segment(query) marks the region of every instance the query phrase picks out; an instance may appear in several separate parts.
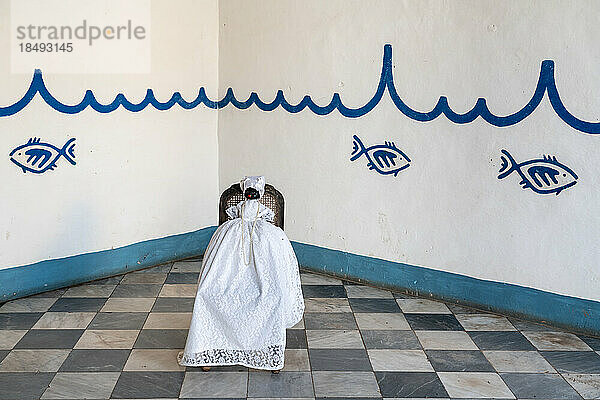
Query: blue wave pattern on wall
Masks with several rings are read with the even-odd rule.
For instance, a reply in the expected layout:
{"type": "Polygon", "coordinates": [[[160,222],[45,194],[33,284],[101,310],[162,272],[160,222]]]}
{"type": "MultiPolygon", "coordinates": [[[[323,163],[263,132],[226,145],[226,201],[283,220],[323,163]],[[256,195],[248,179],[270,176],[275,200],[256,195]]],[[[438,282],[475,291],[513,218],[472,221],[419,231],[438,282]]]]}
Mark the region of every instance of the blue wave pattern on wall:
{"type": "Polygon", "coordinates": [[[488,109],[485,98],[479,98],[471,110],[462,114],[456,113],[451,109],[445,96],[440,97],[435,107],[429,112],[416,111],[406,105],[400,97],[394,85],[392,59],[392,46],[387,43],[384,47],[383,63],[379,83],[373,96],[364,106],[357,108],[349,108],[343,104],[339,93],[334,93],[329,104],[324,106],[318,106],[308,94],[297,104],[290,104],[285,98],[282,90],[278,90],[274,100],[268,103],[263,102],[256,92],[252,92],[246,101],[241,101],[236,98],[232,88],[228,89],[224,97],[218,101],[209,100],[203,87],[199,89],[199,93],[195,100],[189,102],[183,99],[179,92],[175,92],[167,102],[161,102],[156,99],[152,89],[148,89],[145,97],[140,103],[132,103],[120,92],[110,104],[102,104],[97,101],[92,91],[87,90],[80,104],[70,105],[64,104],[51,95],[44,83],[41,70],[36,69],[30,87],[22,99],[7,107],[0,107],[0,116],[10,116],[24,109],[38,92],[46,103],[59,112],[70,114],[78,113],[89,106],[99,113],[109,113],[121,106],[132,112],[140,111],[150,105],[159,110],[168,110],[176,104],[185,109],[192,109],[202,104],[211,109],[220,109],[230,104],[239,109],[246,109],[255,104],[261,111],[272,111],[279,107],[291,113],[297,113],[307,108],[317,115],[326,115],[337,109],[343,116],[351,118],[361,117],[375,108],[381,100],[386,90],[399,111],[411,119],[423,122],[431,121],[443,114],[451,121],[458,124],[470,123],[478,117],[482,118],[493,126],[502,127],[513,125],[528,117],[538,106],[546,93],[555,112],[566,124],[579,131],[590,134],[600,134],[600,122],[587,122],[574,117],[562,103],[556,85],[554,75],[554,62],[550,60],[543,60],[538,82],[531,100],[520,110],[507,116],[496,116],[488,109]]]}

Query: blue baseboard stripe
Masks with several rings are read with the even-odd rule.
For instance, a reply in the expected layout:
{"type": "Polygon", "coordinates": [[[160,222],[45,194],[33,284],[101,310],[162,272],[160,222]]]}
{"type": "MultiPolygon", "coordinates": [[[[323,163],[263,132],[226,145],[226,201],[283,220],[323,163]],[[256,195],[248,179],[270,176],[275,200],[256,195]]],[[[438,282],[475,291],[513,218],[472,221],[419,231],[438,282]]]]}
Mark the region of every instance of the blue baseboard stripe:
{"type": "Polygon", "coordinates": [[[203,253],[216,227],[212,226],[196,231],[148,240],[117,248],[56,259],[42,261],[32,264],[4,269],[0,270],[0,303],[21,297],[119,274],[179,259],[189,258],[203,253]]]}
{"type": "MultiPolygon", "coordinates": [[[[374,258],[297,242],[292,243],[300,264],[303,269],[377,286],[475,307],[484,310],[526,318],[589,334],[600,336],[600,302],[566,296],[512,284],[484,280],[447,272],[374,258]]],[[[113,249],[50,260],[0,270],[0,302],[73,285],[202,254],[216,228],[212,226],[195,231],[141,242],[113,249]]]]}
{"type": "Polygon", "coordinates": [[[369,257],[297,242],[292,243],[301,266],[305,269],[338,277],[414,294],[475,307],[480,309],[547,323],[557,326],[589,334],[600,336],[600,302],[561,295],[518,285],[484,280],[447,272],[369,257]]]}

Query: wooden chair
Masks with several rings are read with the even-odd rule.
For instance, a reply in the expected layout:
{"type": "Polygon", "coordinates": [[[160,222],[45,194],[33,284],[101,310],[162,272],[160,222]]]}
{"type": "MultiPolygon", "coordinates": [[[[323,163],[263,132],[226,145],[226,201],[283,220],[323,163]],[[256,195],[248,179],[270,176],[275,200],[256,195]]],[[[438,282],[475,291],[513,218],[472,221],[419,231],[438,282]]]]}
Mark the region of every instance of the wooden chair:
{"type": "MultiPolygon", "coordinates": [[[[275,213],[273,224],[283,229],[284,227],[284,199],[282,194],[270,184],[265,184],[265,190],[263,195],[259,200],[259,202],[268,207],[275,213]]],[[[237,204],[244,199],[242,191],[238,183],[232,185],[222,193],[219,203],[219,226],[228,219],[226,212],[226,209],[237,204]]]]}

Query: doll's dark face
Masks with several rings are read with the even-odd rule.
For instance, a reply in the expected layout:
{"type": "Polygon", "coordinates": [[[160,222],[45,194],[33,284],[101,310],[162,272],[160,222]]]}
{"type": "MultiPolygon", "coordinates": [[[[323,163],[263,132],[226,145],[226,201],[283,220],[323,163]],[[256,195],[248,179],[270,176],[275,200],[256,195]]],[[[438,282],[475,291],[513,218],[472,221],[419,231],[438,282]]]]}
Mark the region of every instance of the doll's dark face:
{"type": "Polygon", "coordinates": [[[247,199],[258,199],[260,196],[259,191],[253,188],[247,188],[244,193],[244,197],[247,199]]]}

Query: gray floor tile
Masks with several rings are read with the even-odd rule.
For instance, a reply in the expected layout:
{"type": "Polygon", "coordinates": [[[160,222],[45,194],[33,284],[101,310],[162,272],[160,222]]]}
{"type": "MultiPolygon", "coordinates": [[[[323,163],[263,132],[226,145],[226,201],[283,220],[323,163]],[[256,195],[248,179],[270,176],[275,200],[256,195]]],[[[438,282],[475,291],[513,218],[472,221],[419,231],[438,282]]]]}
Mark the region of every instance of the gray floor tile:
{"type": "Polygon", "coordinates": [[[331,277],[310,273],[306,273],[302,272],[300,275],[302,285],[342,285],[342,281],[339,279],[331,277]]]}
{"type": "Polygon", "coordinates": [[[163,285],[157,284],[125,284],[121,283],[116,287],[111,296],[113,298],[148,298],[157,297],[163,285]]]}
{"type": "Polygon", "coordinates": [[[371,371],[372,369],[366,350],[362,349],[309,349],[309,356],[311,367],[313,371],[371,371]]]}
{"type": "Polygon", "coordinates": [[[410,330],[410,327],[403,313],[355,313],[354,316],[360,330],[410,330]]]}
{"type": "Polygon", "coordinates": [[[409,372],[435,372],[425,353],[423,350],[407,350],[385,349],[376,349],[374,350],[369,350],[368,354],[374,371],[386,371],[409,372]]]}
{"type": "Polygon", "coordinates": [[[459,321],[466,331],[515,331],[516,329],[506,317],[490,314],[459,314],[455,316],[459,321]]]}
{"type": "Polygon", "coordinates": [[[54,349],[50,350],[44,349],[36,349],[32,350],[26,349],[15,349],[8,354],[0,364],[0,372],[57,372],[67,357],[70,351],[69,349],[54,349]]]}
{"type": "Polygon", "coordinates": [[[321,329],[357,329],[357,327],[353,313],[305,313],[304,318],[306,329],[318,330],[321,329]]]}
{"type": "Polygon", "coordinates": [[[28,313],[35,312],[46,312],[52,305],[56,300],[56,298],[44,298],[26,297],[24,298],[16,299],[5,303],[0,306],[0,313],[20,313],[24,312],[28,313]]]}
{"type": "Polygon", "coordinates": [[[148,273],[152,274],[161,273],[169,273],[171,270],[174,263],[173,262],[169,262],[167,263],[158,265],[147,268],[145,268],[132,272],[132,274],[144,274],[148,273]]]}
{"type": "Polygon", "coordinates": [[[476,351],[468,350],[464,351],[450,350],[427,350],[426,353],[435,371],[454,372],[495,372],[495,370],[486,358],[481,351],[476,351]]]}
{"type": "Polygon", "coordinates": [[[457,304],[447,303],[447,306],[453,314],[478,314],[482,313],[482,310],[480,310],[473,308],[460,305],[457,304]]]}
{"type": "Polygon", "coordinates": [[[54,377],[55,373],[41,372],[26,372],[8,373],[0,373],[0,399],[7,400],[13,400],[17,399],[21,400],[32,399],[39,399],[54,377]]]}
{"type": "Polygon", "coordinates": [[[248,372],[218,372],[212,370],[208,372],[186,372],[179,398],[245,398],[247,393],[248,372]]]}
{"type": "Polygon", "coordinates": [[[544,358],[539,352],[535,351],[484,351],[483,353],[495,369],[499,372],[532,373],[556,373],[556,371],[544,358]]]}
{"type": "Polygon", "coordinates": [[[59,371],[62,372],[115,372],[122,371],[131,351],[127,349],[76,349],[71,351],[67,358],[62,364],[59,371]]]}
{"type": "Polygon", "coordinates": [[[30,329],[44,313],[38,312],[26,312],[24,313],[0,313],[0,330],[21,330],[30,329]]]}
{"type": "Polygon", "coordinates": [[[352,312],[347,298],[306,298],[305,301],[305,312],[310,313],[350,313],[352,312]]]}
{"type": "Polygon", "coordinates": [[[600,399],[600,374],[563,374],[563,378],[585,399],[600,399]]]}
{"type": "Polygon", "coordinates": [[[5,350],[11,350],[16,344],[28,331],[23,329],[21,330],[11,330],[5,329],[7,330],[0,330],[0,349],[5,350]]]}
{"type": "Polygon", "coordinates": [[[559,399],[579,399],[581,398],[575,390],[558,374],[529,374],[507,373],[502,373],[501,376],[510,389],[519,398],[523,398],[532,399],[536,398],[559,399]]]}
{"type": "Polygon", "coordinates": [[[153,348],[174,349],[179,349],[185,347],[185,344],[188,333],[187,329],[183,330],[179,329],[142,329],[139,334],[134,345],[134,348],[145,348],[149,349],[153,348]]]}
{"type": "Polygon", "coordinates": [[[195,299],[190,297],[185,297],[181,298],[175,297],[159,297],[155,302],[151,311],[154,312],[192,312],[194,304],[195,299]]]}
{"type": "Polygon", "coordinates": [[[381,396],[374,373],[372,372],[365,372],[353,371],[349,372],[331,371],[314,371],[313,376],[314,388],[316,397],[326,397],[330,398],[335,397],[353,398],[364,397],[370,397],[381,398],[381,396]]]}
{"type": "Polygon", "coordinates": [[[577,351],[542,351],[541,354],[559,373],[575,373],[596,374],[600,374],[600,355],[592,351],[585,351],[581,352],[577,351]]]}
{"type": "Polygon", "coordinates": [[[184,378],[184,372],[157,372],[153,371],[135,372],[130,372],[126,371],[121,373],[112,393],[111,398],[117,399],[126,398],[134,399],[137,398],[178,398],[184,378]]]}
{"type": "Polygon", "coordinates": [[[37,329],[28,331],[15,346],[16,349],[72,349],[82,335],[84,331],[83,329],[37,329]]]}
{"type": "Polygon", "coordinates": [[[438,372],[438,375],[450,397],[453,398],[495,398],[497,399],[504,398],[515,399],[514,395],[498,374],[486,372],[438,372]]]}
{"type": "Polygon", "coordinates": [[[465,331],[443,331],[439,330],[437,331],[416,331],[415,333],[424,349],[437,350],[478,350],[477,346],[465,331]]]}
{"type": "Polygon", "coordinates": [[[54,312],[98,312],[103,306],[107,299],[105,298],[93,298],[60,298],[50,307],[49,311],[54,312]]]}
{"type": "Polygon", "coordinates": [[[395,299],[391,298],[390,299],[370,298],[349,298],[349,301],[352,311],[356,313],[400,313],[401,310],[395,299]]]}
{"type": "Polygon", "coordinates": [[[149,313],[141,312],[99,312],[90,323],[87,329],[102,330],[100,329],[117,330],[128,330],[126,329],[138,330],[142,328],[149,313]]]}
{"type": "Polygon", "coordinates": [[[197,261],[188,260],[184,261],[179,261],[174,263],[170,270],[170,272],[179,272],[183,273],[188,272],[199,272],[201,271],[202,261],[197,261]]]}
{"type": "Polygon", "coordinates": [[[449,397],[445,389],[435,372],[375,372],[377,381],[383,397],[392,398],[447,398],[449,397]]]}
{"type": "Polygon", "coordinates": [[[476,331],[472,331],[468,334],[478,347],[483,350],[503,350],[526,351],[537,350],[520,332],[502,331],[492,332],[476,331]]]}
{"type": "Polygon", "coordinates": [[[10,350],[0,350],[0,361],[1,363],[3,359],[9,354],[10,350]]]}
{"type": "Polygon", "coordinates": [[[307,330],[306,332],[309,348],[314,349],[320,348],[323,349],[359,349],[364,348],[363,340],[360,334],[359,330],[307,330]]]}
{"type": "Polygon", "coordinates": [[[412,350],[421,349],[421,346],[414,332],[412,331],[390,330],[362,330],[361,332],[364,343],[367,349],[395,349],[412,350]]]}
{"type": "Polygon", "coordinates": [[[591,348],[583,341],[573,334],[565,332],[526,331],[522,331],[523,335],[539,350],[546,351],[591,351],[591,348]]]}
{"type": "Polygon", "coordinates": [[[423,313],[446,314],[450,314],[451,312],[446,305],[442,302],[435,301],[424,299],[397,299],[398,304],[404,313],[423,313]]]}
{"type": "Polygon", "coordinates": [[[40,399],[109,399],[112,391],[119,376],[120,372],[83,372],[77,373],[58,372],[40,399]]]}
{"type": "Polygon", "coordinates": [[[70,287],[62,297],[93,297],[98,298],[105,297],[110,297],[111,294],[116,286],[117,285],[102,285],[96,284],[94,285],[88,284],[70,287]]]}
{"type": "Polygon", "coordinates": [[[133,273],[125,275],[120,284],[163,284],[167,278],[168,273],[133,273]]]}
{"type": "Polygon", "coordinates": [[[273,374],[267,371],[250,372],[248,378],[248,397],[281,397],[285,398],[300,397],[313,397],[314,395],[312,378],[310,372],[281,372],[278,374],[273,374]]]}
{"type": "Polygon", "coordinates": [[[187,284],[189,283],[194,284],[198,282],[199,276],[198,272],[185,272],[180,273],[176,272],[170,272],[167,276],[165,283],[172,284],[187,284]]]}

